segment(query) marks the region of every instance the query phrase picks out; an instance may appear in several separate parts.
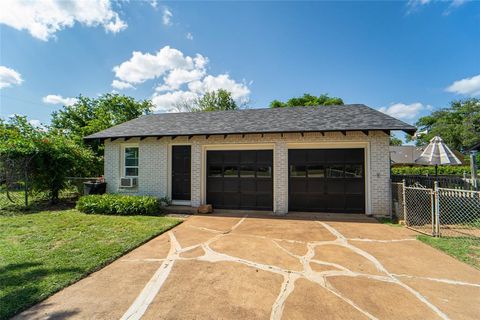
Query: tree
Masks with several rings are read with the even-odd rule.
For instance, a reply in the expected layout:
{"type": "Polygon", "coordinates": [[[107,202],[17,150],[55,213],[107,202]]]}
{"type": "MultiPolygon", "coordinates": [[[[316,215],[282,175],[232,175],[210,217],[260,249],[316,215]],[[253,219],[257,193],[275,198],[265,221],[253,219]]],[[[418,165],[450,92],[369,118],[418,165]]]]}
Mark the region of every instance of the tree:
{"type": "MultiPolygon", "coordinates": [[[[456,150],[462,151],[480,141],[480,99],[476,98],[471,98],[463,100],[452,101],[450,107],[435,111],[431,115],[422,117],[416,123],[419,132],[424,131],[428,133],[419,135],[416,139],[416,145],[420,146],[428,144],[431,138],[435,136],[439,136],[444,140],[447,145],[456,150]]],[[[413,137],[407,135],[407,141],[413,140],[413,137]]]]}
{"type": "Polygon", "coordinates": [[[220,89],[216,91],[206,92],[203,96],[199,98],[194,102],[194,106],[193,111],[221,111],[234,110],[239,109],[238,105],[232,97],[232,93],[223,89],[220,89]]]}
{"type": "Polygon", "coordinates": [[[390,138],[390,145],[393,146],[401,146],[403,144],[402,140],[398,138],[393,135],[391,135],[390,138]]]}
{"type": "Polygon", "coordinates": [[[14,171],[23,171],[25,175],[20,175],[20,180],[24,182],[31,180],[33,189],[40,191],[47,191],[50,197],[51,202],[56,202],[59,197],[59,191],[64,188],[67,176],[88,176],[94,167],[95,159],[93,152],[88,148],[55,131],[48,131],[35,127],[27,121],[25,116],[15,116],[8,121],[0,120],[0,168],[5,170],[3,176],[8,176],[8,170],[14,167],[14,171]],[[31,177],[26,177],[27,173],[31,177]]]}
{"type": "Polygon", "coordinates": [[[342,105],[344,104],[342,99],[337,97],[331,97],[327,94],[321,94],[319,97],[306,93],[303,96],[290,98],[287,102],[283,102],[278,100],[273,100],[270,104],[270,108],[290,107],[303,106],[316,106],[323,105],[321,106],[332,105],[342,105]]]}
{"type": "MultiPolygon", "coordinates": [[[[118,124],[134,119],[144,114],[148,114],[152,111],[154,106],[150,100],[138,100],[124,95],[107,93],[97,98],[91,98],[83,96],[79,96],[76,103],[69,106],[65,106],[60,110],[52,113],[51,130],[75,140],[76,142],[83,143],[83,137],[111,127],[118,124]]],[[[95,152],[100,155],[104,153],[98,145],[92,145],[95,152]]]]}
{"type": "Polygon", "coordinates": [[[243,107],[247,104],[245,103],[239,106],[236,101],[232,97],[232,93],[224,89],[220,89],[215,91],[208,91],[200,97],[194,99],[186,100],[182,100],[178,102],[174,105],[174,109],[179,112],[198,112],[221,111],[236,110],[243,107]]]}

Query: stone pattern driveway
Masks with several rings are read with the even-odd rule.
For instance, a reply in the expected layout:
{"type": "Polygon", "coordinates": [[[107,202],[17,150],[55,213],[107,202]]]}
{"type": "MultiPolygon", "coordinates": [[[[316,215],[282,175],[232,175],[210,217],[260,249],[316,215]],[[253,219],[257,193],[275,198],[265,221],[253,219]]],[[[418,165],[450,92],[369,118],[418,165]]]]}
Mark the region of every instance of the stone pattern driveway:
{"type": "Polygon", "coordinates": [[[222,319],[442,319],[480,319],[480,271],[458,261],[416,240],[413,231],[381,224],[360,215],[344,220],[340,215],[332,220],[323,218],[316,220],[296,219],[292,216],[281,218],[254,216],[214,216],[193,216],[177,227],[124,256],[108,266],[60,292],[16,317],[20,319],[222,319]]]}

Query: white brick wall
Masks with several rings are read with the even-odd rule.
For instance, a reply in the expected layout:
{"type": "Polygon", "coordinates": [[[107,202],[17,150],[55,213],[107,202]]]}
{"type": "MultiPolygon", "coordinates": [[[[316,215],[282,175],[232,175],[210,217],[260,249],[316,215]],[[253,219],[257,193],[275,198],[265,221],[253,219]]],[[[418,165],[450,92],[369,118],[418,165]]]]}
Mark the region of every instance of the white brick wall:
{"type": "Polygon", "coordinates": [[[263,136],[259,134],[246,135],[212,136],[207,139],[205,136],[194,137],[190,140],[186,137],[156,139],[148,138],[141,141],[137,139],[131,139],[126,142],[119,140],[105,142],[105,178],[107,182],[107,189],[109,193],[122,192],[153,195],[158,197],[169,196],[171,187],[170,171],[171,146],[177,144],[191,144],[192,151],[191,206],[197,206],[205,202],[205,185],[204,180],[205,170],[205,151],[212,148],[237,148],[243,144],[245,149],[251,149],[260,144],[270,145],[274,152],[274,212],[282,215],[288,211],[288,148],[297,148],[365,147],[367,156],[366,170],[367,175],[367,209],[371,214],[380,216],[389,214],[391,209],[390,184],[390,173],[389,136],[381,131],[374,131],[366,135],[361,132],[348,132],[344,135],[338,132],[324,133],[305,133],[303,137],[299,134],[267,134],[263,136]],[[139,184],[138,188],[126,191],[118,188],[121,169],[121,147],[123,143],[138,143],[139,149],[139,184]]]}

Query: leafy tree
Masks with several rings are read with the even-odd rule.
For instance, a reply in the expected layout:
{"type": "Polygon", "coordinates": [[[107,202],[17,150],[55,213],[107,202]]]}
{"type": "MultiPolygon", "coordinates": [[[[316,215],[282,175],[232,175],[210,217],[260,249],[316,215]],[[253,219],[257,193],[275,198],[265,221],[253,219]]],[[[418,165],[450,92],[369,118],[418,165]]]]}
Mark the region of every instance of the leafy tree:
{"type": "Polygon", "coordinates": [[[393,146],[401,146],[403,144],[402,140],[398,138],[393,135],[391,135],[390,138],[390,145],[393,146]]]}
{"type": "Polygon", "coordinates": [[[203,96],[199,98],[194,102],[194,106],[193,111],[221,111],[234,110],[239,109],[239,107],[233,98],[231,92],[227,91],[223,89],[220,89],[216,91],[206,92],[203,96]]]}
{"type": "Polygon", "coordinates": [[[60,190],[64,188],[67,176],[81,176],[89,175],[95,161],[94,153],[89,149],[79,144],[65,136],[53,131],[51,132],[35,127],[28,122],[25,116],[15,116],[8,121],[0,120],[0,168],[5,170],[13,163],[19,163],[23,165],[28,165],[28,172],[33,184],[33,188],[39,191],[47,191],[52,202],[57,202],[60,190]]]}
{"type": "MultiPolygon", "coordinates": [[[[476,98],[472,98],[463,100],[452,101],[450,107],[435,111],[431,115],[422,117],[417,121],[416,125],[419,129],[419,132],[424,131],[428,132],[417,137],[416,142],[417,146],[427,145],[432,137],[439,136],[444,140],[447,145],[456,150],[462,151],[480,141],[480,99],[476,98]]],[[[408,136],[407,141],[413,140],[412,136],[408,136]]]]}
{"type": "MultiPolygon", "coordinates": [[[[83,96],[79,96],[76,103],[70,106],[65,106],[60,110],[52,113],[51,130],[67,136],[79,143],[83,143],[83,137],[138,117],[151,112],[154,106],[150,100],[142,100],[138,101],[132,97],[129,97],[124,95],[107,93],[97,98],[91,98],[83,96]]],[[[103,151],[98,143],[91,146],[98,155],[102,155],[103,151]]]]}
{"type": "Polygon", "coordinates": [[[344,103],[342,99],[337,97],[331,97],[327,94],[323,94],[318,97],[307,93],[300,97],[295,97],[291,98],[285,102],[277,100],[273,100],[270,104],[270,108],[290,107],[301,106],[315,106],[324,105],[322,106],[331,105],[343,105],[344,103]]]}

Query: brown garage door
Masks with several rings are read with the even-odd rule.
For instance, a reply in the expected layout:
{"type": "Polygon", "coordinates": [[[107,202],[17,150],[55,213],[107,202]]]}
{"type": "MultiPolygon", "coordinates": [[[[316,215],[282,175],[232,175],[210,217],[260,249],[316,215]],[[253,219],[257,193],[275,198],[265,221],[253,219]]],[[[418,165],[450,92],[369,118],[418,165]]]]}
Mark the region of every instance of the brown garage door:
{"type": "Polygon", "coordinates": [[[255,150],[225,151],[207,151],[207,203],[212,204],[214,208],[241,209],[272,210],[273,206],[273,154],[272,150],[255,150]]]}
{"type": "Polygon", "coordinates": [[[289,154],[289,211],[307,211],[353,213],[365,213],[365,188],[364,165],[364,149],[290,149],[289,154]]]}

